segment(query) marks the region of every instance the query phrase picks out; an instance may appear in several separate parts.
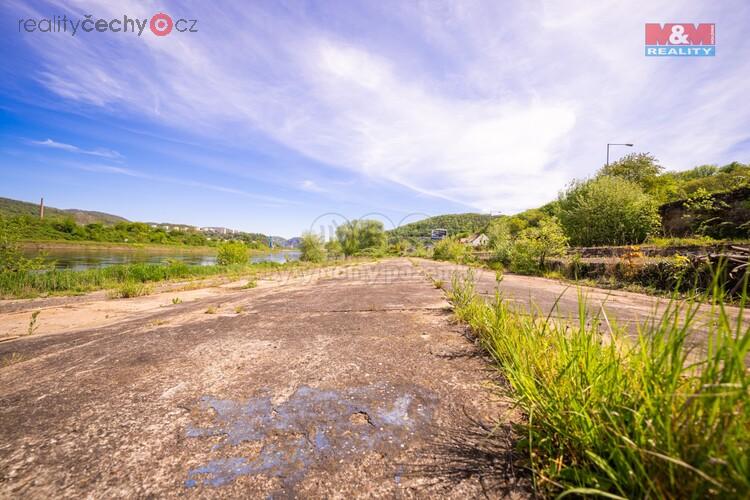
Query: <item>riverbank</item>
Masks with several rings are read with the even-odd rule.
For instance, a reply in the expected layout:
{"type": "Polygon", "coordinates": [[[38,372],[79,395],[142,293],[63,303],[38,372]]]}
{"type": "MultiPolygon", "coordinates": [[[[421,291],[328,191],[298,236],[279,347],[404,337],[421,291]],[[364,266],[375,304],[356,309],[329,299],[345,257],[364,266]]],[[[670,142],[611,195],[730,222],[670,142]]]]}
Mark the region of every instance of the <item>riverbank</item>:
{"type": "MultiPolygon", "coordinates": [[[[82,241],[52,240],[24,240],[19,243],[23,251],[31,251],[67,250],[88,249],[94,249],[124,251],[141,251],[170,253],[175,251],[197,253],[205,253],[214,254],[218,251],[216,246],[167,245],[161,244],[130,243],[116,242],[82,241]]],[[[289,249],[280,248],[254,249],[250,248],[251,255],[267,253],[275,253],[282,252],[289,249]]]]}
{"type": "Polygon", "coordinates": [[[53,270],[42,272],[33,271],[0,273],[0,299],[32,298],[59,295],[77,295],[98,290],[111,290],[113,296],[126,297],[149,294],[151,284],[180,280],[190,280],[213,277],[224,277],[253,279],[260,274],[281,270],[302,270],[333,265],[337,262],[329,262],[317,264],[295,261],[282,264],[275,262],[262,262],[228,266],[210,265],[189,265],[179,262],[171,262],[167,264],[150,264],[146,263],[122,264],[80,271],[70,270],[53,270]]]}
{"type": "Polygon", "coordinates": [[[216,253],[216,247],[208,246],[172,245],[155,244],[110,242],[88,241],[46,240],[24,240],[19,243],[23,251],[31,251],[64,250],[93,249],[127,251],[173,252],[176,250],[193,252],[198,253],[216,253]]]}

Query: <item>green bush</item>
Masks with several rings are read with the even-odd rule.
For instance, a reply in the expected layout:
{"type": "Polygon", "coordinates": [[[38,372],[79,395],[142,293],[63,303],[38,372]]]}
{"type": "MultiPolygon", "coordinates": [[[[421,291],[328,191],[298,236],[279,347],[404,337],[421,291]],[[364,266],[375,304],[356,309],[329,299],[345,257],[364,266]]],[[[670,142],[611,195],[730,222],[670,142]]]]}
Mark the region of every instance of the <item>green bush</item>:
{"type": "Polygon", "coordinates": [[[541,220],[538,227],[532,227],[522,230],[510,248],[509,254],[510,262],[510,269],[514,272],[526,274],[535,274],[545,269],[547,257],[558,256],[564,254],[567,244],[567,239],[557,220],[553,218],[541,220]]]}
{"type": "Polygon", "coordinates": [[[425,246],[421,241],[417,241],[414,245],[413,252],[413,256],[417,257],[426,258],[429,256],[429,253],[425,246]]]}
{"type": "Polygon", "coordinates": [[[369,255],[379,253],[379,249],[384,249],[386,244],[387,239],[382,222],[374,220],[352,220],[336,228],[336,236],[345,255],[349,256],[359,254],[366,250],[369,250],[364,254],[369,255]]]}
{"type": "Polygon", "coordinates": [[[17,225],[0,215],[0,272],[23,272],[33,270],[38,270],[52,267],[44,262],[44,256],[39,256],[33,259],[26,258],[21,251],[19,243],[19,233],[17,225]]]}
{"type": "Polygon", "coordinates": [[[325,249],[327,253],[328,258],[337,259],[343,255],[343,251],[342,247],[340,243],[337,239],[332,239],[325,243],[325,249]]]}
{"type": "Polygon", "coordinates": [[[657,231],[660,224],[660,219],[657,206],[653,198],[645,194],[638,184],[619,177],[603,176],[592,180],[574,182],[567,191],[561,194],[559,201],[559,215],[560,221],[571,244],[579,246],[638,244],[657,231]]]}
{"type": "Polygon", "coordinates": [[[393,255],[402,256],[406,255],[409,251],[410,247],[409,242],[405,239],[401,239],[389,245],[388,252],[393,255]]]}
{"type": "Polygon", "coordinates": [[[322,238],[318,235],[311,232],[306,232],[301,236],[300,249],[301,253],[300,260],[308,262],[322,262],[326,256],[326,250],[322,238]]]}
{"type": "Polygon", "coordinates": [[[357,256],[365,257],[380,258],[385,257],[387,253],[387,249],[384,247],[369,247],[357,252],[357,256]]]}
{"type": "Polygon", "coordinates": [[[224,266],[235,264],[244,264],[248,262],[249,258],[249,249],[244,243],[237,241],[223,243],[219,246],[217,256],[217,264],[224,266]]]}
{"type": "Polygon", "coordinates": [[[468,247],[451,238],[445,238],[435,243],[433,250],[433,258],[436,260],[441,260],[452,261],[460,263],[466,261],[469,255],[469,251],[468,247]]]}
{"type": "Polygon", "coordinates": [[[492,222],[488,228],[488,235],[490,239],[490,248],[494,251],[493,260],[507,265],[510,261],[511,253],[516,235],[513,232],[513,221],[508,217],[504,217],[492,222]]]}

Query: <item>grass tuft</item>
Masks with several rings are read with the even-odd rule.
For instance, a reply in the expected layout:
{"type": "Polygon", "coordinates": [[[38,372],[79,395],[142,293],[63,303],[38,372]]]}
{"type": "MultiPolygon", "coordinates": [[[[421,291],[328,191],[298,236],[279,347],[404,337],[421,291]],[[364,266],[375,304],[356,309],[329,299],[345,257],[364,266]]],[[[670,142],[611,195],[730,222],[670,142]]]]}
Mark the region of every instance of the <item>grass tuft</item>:
{"type": "Polygon", "coordinates": [[[649,498],[698,498],[711,497],[748,498],[750,491],[750,374],[746,366],[750,344],[750,328],[745,327],[741,317],[733,320],[725,310],[718,287],[714,289],[712,305],[716,320],[709,325],[708,344],[701,353],[688,344],[690,330],[697,327],[698,304],[672,302],[660,318],[640,327],[635,340],[607,320],[590,316],[583,298],[579,297],[579,319],[574,325],[538,312],[517,311],[498,294],[490,304],[475,295],[473,278],[454,276],[451,297],[457,317],[468,324],[509,381],[509,391],[527,417],[521,433],[525,438],[519,443],[534,473],[536,488],[542,493],[649,498]]]}
{"type": "Polygon", "coordinates": [[[41,311],[34,311],[31,315],[27,330],[26,335],[33,335],[39,327],[38,322],[38,317],[41,311]]]}
{"type": "Polygon", "coordinates": [[[4,368],[27,360],[26,356],[22,354],[17,352],[13,352],[4,356],[0,359],[0,368],[4,368]]]}
{"type": "Polygon", "coordinates": [[[148,295],[151,291],[151,287],[148,285],[140,282],[126,281],[114,289],[109,292],[109,297],[113,299],[122,298],[133,298],[148,295]]]}

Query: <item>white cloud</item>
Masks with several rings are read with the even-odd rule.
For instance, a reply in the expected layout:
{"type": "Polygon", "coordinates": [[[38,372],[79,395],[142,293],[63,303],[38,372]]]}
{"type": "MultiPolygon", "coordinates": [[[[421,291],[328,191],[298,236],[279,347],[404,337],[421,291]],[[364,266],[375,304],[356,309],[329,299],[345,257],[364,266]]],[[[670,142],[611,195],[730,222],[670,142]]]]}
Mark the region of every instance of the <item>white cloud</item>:
{"type": "Polygon", "coordinates": [[[322,193],[327,192],[327,190],[318,185],[315,181],[307,179],[302,181],[300,185],[300,189],[311,192],[318,193],[322,193]]]}
{"type": "MultiPolygon", "coordinates": [[[[416,192],[452,200],[480,209],[510,212],[551,200],[572,176],[587,176],[602,164],[606,142],[635,142],[638,149],[652,151],[668,166],[682,168],[709,161],[722,161],[732,146],[745,139],[750,109],[742,104],[749,88],[739,78],[750,70],[748,59],[743,57],[742,18],[749,8],[740,2],[718,9],[697,0],[666,5],[652,2],[588,2],[583,0],[526,5],[519,2],[460,2],[396,3],[380,10],[372,8],[381,18],[367,20],[379,29],[361,35],[290,9],[269,11],[262,4],[193,4],[188,12],[199,19],[201,32],[157,38],[152,36],[27,36],[45,63],[38,79],[61,97],[114,112],[136,114],[216,140],[251,142],[260,135],[321,162],[406,186],[416,192]],[[717,28],[725,55],[709,61],[656,59],[643,57],[643,22],[686,18],[721,23],[717,28]]],[[[152,15],[152,3],[133,1],[125,3],[84,0],[73,3],[75,11],[102,15],[152,15]]],[[[348,5],[339,15],[371,15],[348,5]]],[[[299,186],[311,192],[321,187],[306,179],[299,186]]],[[[170,4],[165,9],[188,13],[182,4],[170,4]]]]}
{"type": "Polygon", "coordinates": [[[153,181],[172,184],[189,187],[237,195],[262,202],[261,206],[274,207],[298,203],[295,201],[277,197],[248,192],[243,190],[189,179],[177,178],[153,174],[129,168],[118,167],[109,165],[82,163],[65,163],[64,166],[88,172],[117,175],[145,179],[153,181]]]}
{"type": "Polygon", "coordinates": [[[48,138],[45,140],[30,140],[29,143],[39,146],[66,151],[74,153],[89,155],[115,160],[119,160],[124,157],[116,151],[103,148],[99,148],[91,150],[84,149],[70,144],[58,142],[48,138]]]}

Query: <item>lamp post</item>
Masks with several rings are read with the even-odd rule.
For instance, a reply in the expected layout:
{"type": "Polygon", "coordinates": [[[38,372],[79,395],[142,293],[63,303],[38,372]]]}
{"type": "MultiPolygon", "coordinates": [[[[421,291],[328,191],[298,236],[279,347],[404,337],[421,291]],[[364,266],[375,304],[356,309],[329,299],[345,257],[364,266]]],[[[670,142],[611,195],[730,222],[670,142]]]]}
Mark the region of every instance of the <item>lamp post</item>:
{"type": "Polygon", "coordinates": [[[609,152],[610,146],[622,146],[633,147],[633,143],[608,143],[607,146],[607,153],[606,166],[610,165],[609,164],[609,152]]]}

